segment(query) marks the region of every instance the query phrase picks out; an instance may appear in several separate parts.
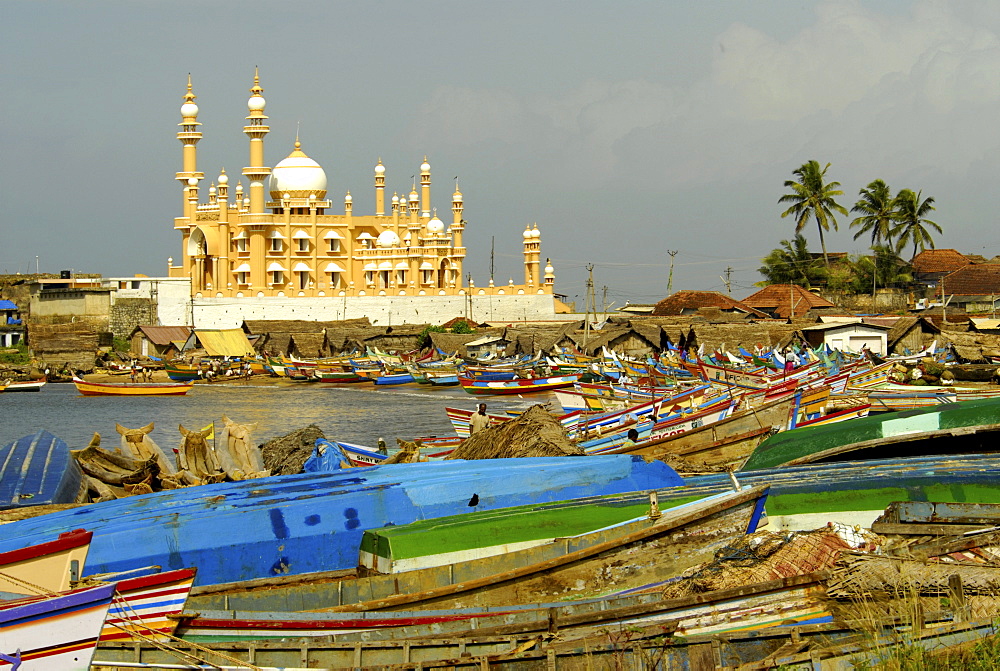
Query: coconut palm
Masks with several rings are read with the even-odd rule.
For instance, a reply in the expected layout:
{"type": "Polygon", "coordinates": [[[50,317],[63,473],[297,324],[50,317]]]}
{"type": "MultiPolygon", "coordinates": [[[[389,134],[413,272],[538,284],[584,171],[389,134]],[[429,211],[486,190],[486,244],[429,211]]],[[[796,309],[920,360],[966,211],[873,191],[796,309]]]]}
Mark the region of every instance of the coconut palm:
{"type": "Polygon", "coordinates": [[[907,244],[913,243],[913,256],[917,254],[918,246],[922,252],[927,246],[934,250],[934,242],[927,227],[933,228],[938,234],[942,234],[942,229],[937,223],[925,218],[929,213],[935,210],[933,197],[922,198],[922,191],[914,192],[908,189],[902,189],[895,198],[898,215],[898,220],[892,232],[892,236],[897,236],[895,246],[897,253],[901,251],[907,244]]]}
{"type": "Polygon", "coordinates": [[[860,198],[850,211],[861,214],[849,224],[851,228],[860,227],[854,236],[855,240],[867,233],[871,234],[872,247],[892,244],[892,232],[898,218],[897,204],[890,189],[882,179],[876,179],[867,186],[859,191],[860,198]]]}
{"type": "Polygon", "coordinates": [[[823,281],[826,277],[826,269],[812,255],[808,250],[806,239],[801,234],[797,234],[792,240],[782,240],[779,248],[774,249],[762,260],[764,265],[757,270],[765,277],[765,281],[758,284],[765,286],[771,284],[795,284],[809,288],[812,284],[823,281]]]}
{"type": "Polygon", "coordinates": [[[814,218],[818,227],[824,262],[828,267],[829,263],[823,232],[829,230],[830,223],[836,231],[838,227],[834,212],[848,216],[848,211],[834,200],[835,196],[843,195],[839,182],[824,182],[829,163],[822,169],[817,161],[811,160],[792,172],[798,179],[785,181],[784,186],[793,190],[779,199],[778,203],[790,203],[788,209],[780,215],[784,217],[794,214],[796,221],[795,233],[799,235],[810,217],[814,218]]]}

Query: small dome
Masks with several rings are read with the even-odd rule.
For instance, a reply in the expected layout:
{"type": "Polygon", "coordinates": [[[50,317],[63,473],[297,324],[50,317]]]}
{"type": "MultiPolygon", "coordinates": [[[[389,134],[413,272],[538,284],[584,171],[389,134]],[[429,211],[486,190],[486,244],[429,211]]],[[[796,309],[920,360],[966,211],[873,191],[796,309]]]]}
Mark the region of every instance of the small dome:
{"type": "Polygon", "coordinates": [[[531,239],[532,237],[532,232],[530,228],[526,228],[522,235],[522,237],[526,240],[531,239]]]}
{"type": "Polygon", "coordinates": [[[263,96],[255,95],[250,97],[247,104],[250,111],[263,111],[265,108],[266,102],[263,96]]]}
{"type": "Polygon", "coordinates": [[[550,276],[554,275],[554,270],[553,266],[550,264],[545,267],[544,271],[546,276],[550,276]]]}
{"type": "Polygon", "coordinates": [[[308,198],[309,195],[315,193],[319,199],[326,195],[327,179],[324,169],[316,162],[300,150],[301,144],[296,140],[295,148],[286,158],[282,160],[273,168],[270,180],[270,193],[272,198],[279,199],[283,193],[288,197],[308,198]]]}
{"type": "Polygon", "coordinates": [[[423,163],[421,164],[420,168],[422,172],[429,172],[431,168],[430,164],[426,161],[426,156],[425,159],[423,163]]]}
{"type": "Polygon", "coordinates": [[[218,183],[221,185],[228,184],[228,177],[224,171],[219,175],[218,179],[218,183]]]}
{"type": "Polygon", "coordinates": [[[540,230],[536,228],[531,231],[531,237],[535,239],[539,239],[541,235],[540,230]]]}
{"type": "Polygon", "coordinates": [[[282,197],[284,198],[282,199],[289,199],[291,198],[291,194],[287,192],[285,192],[282,197]]]}
{"type": "Polygon", "coordinates": [[[376,165],[374,170],[376,174],[383,174],[385,171],[385,166],[381,164],[381,162],[376,165]]]}
{"type": "Polygon", "coordinates": [[[187,182],[189,186],[194,187],[198,186],[198,179],[193,177],[190,177],[187,182]]]}
{"type": "Polygon", "coordinates": [[[209,194],[212,195],[216,194],[217,190],[215,186],[214,185],[209,187],[209,194]]]}
{"type": "Polygon", "coordinates": [[[350,192],[347,192],[346,196],[345,194],[345,202],[351,202],[353,201],[353,197],[351,196],[350,192]]]}
{"type": "Polygon", "coordinates": [[[435,215],[427,224],[427,229],[430,233],[437,234],[443,233],[445,226],[443,222],[435,215]]]}
{"type": "Polygon", "coordinates": [[[412,191],[409,195],[409,201],[412,202],[418,202],[419,198],[416,192],[417,191],[412,191]]]}
{"type": "Polygon", "coordinates": [[[399,245],[400,239],[398,235],[393,230],[386,230],[379,234],[376,244],[379,248],[390,248],[399,245]]]}
{"type": "Polygon", "coordinates": [[[183,117],[197,117],[199,110],[198,106],[192,102],[186,102],[181,106],[180,111],[183,117]]]}
{"type": "Polygon", "coordinates": [[[462,202],[463,198],[463,195],[457,188],[453,195],[453,201],[456,202],[462,202]]]}
{"type": "Polygon", "coordinates": [[[397,203],[399,202],[399,198],[398,195],[394,194],[392,198],[392,203],[397,203]]]}

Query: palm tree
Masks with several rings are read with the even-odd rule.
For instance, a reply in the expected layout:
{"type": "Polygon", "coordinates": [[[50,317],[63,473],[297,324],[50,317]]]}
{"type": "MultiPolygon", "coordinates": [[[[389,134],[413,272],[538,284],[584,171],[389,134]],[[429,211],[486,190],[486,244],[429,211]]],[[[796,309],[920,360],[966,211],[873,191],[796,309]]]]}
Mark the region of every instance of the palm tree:
{"type": "Polygon", "coordinates": [[[936,223],[925,218],[929,213],[935,210],[933,197],[922,198],[922,191],[914,192],[908,189],[902,189],[895,198],[898,214],[898,222],[892,232],[893,236],[898,236],[895,246],[898,254],[908,243],[913,243],[913,255],[916,255],[918,246],[922,252],[928,244],[934,250],[934,242],[926,226],[933,228],[938,234],[942,234],[942,228],[936,223]]]}
{"type": "Polygon", "coordinates": [[[855,240],[867,233],[871,233],[872,246],[891,245],[893,228],[898,218],[897,204],[889,188],[883,180],[877,179],[859,191],[860,198],[853,207],[851,211],[861,214],[849,224],[851,228],[861,227],[854,236],[855,240]]]}
{"type": "Polygon", "coordinates": [[[834,200],[835,196],[843,195],[839,182],[824,183],[826,171],[830,167],[829,163],[821,169],[817,161],[811,160],[792,172],[799,179],[785,181],[784,186],[792,189],[792,192],[781,197],[778,203],[791,203],[787,210],[781,214],[782,218],[791,214],[795,215],[796,221],[795,233],[799,234],[810,217],[814,218],[818,226],[825,265],[829,265],[824,236],[824,232],[832,222],[834,230],[838,229],[834,211],[848,217],[848,211],[834,200]]]}
{"type": "Polygon", "coordinates": [[[812,284],[824,280],[826,276],[826,270],[812,255],[808,250],[806,240],[801,234],[797,234],[792,240],[782,240],[779,248],[774,249],[762,260],[764,265],[757,270],[765,277],[765,281],[759,284],[763,286],[770,284],[795,284],[809,288],[812,284]]]}

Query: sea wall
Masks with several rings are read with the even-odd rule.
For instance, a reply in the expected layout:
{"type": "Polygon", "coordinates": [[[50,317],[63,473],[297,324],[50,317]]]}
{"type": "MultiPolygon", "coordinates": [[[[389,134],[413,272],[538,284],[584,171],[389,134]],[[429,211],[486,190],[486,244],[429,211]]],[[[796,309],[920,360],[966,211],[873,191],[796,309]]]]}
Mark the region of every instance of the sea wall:
{"type": "Polygon", "coordinates": [[[442,324],[458,316],[477,322],[514,322],[556,320],[553,295],[549,294],[513,294],[506,295],[437,296],[413,297],[371,296],[321,297],[256,297],[250,298],[196,297],[192,299],[192,312],[195,328],[235,328],[241,326],[244,320],[291,320],[332,321],[368,317],[373,325],[386,326],[405,324],[442,324]]]}

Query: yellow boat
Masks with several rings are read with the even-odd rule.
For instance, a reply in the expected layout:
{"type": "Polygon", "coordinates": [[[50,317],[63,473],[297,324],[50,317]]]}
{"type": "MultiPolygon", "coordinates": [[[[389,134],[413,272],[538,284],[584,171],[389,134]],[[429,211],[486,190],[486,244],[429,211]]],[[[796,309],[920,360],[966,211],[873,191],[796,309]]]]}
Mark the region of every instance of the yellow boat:
{"type": "Polygon", "coordinates": [[[114,395],[118,396],[147,395],[185,395],[193,386],[194,382],[162,383],[132,383],[128,382],[116,383],[107,383],[89,382],[74,376],[73,381],[80,393],[86,396],[93,396],[114,395]]]}

